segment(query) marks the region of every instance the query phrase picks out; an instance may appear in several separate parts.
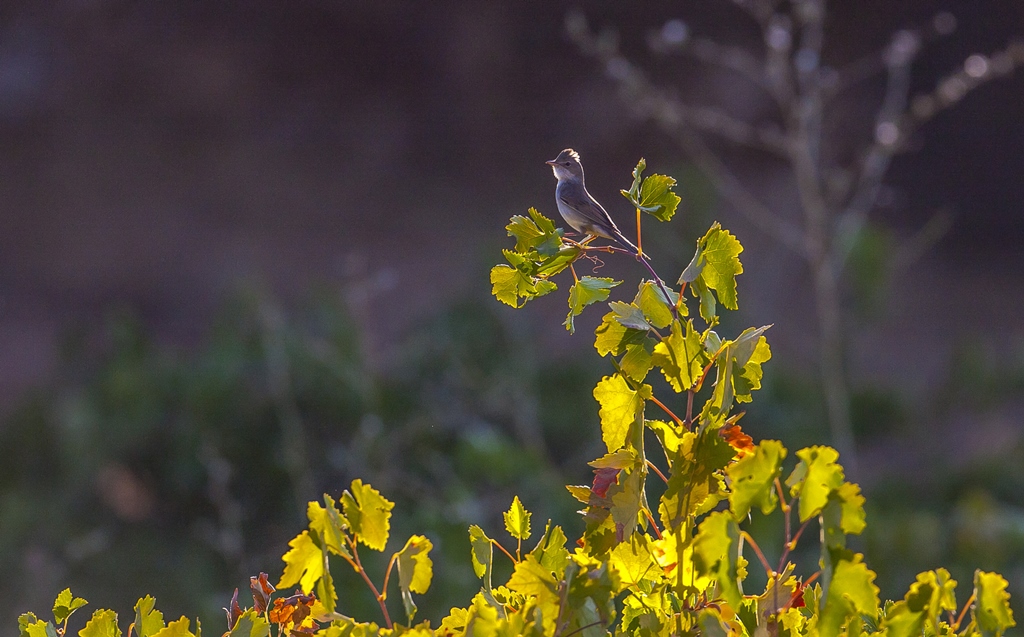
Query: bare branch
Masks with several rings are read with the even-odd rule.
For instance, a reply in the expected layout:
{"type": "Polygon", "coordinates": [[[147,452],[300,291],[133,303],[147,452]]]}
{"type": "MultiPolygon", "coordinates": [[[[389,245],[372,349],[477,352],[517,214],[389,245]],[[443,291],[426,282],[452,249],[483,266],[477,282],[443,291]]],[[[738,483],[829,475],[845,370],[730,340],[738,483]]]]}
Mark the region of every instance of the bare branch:
{"type": "Polygon", "coordinates": [[[885,175],[900,141],[900,122],[905,112],[911,84],[911,66],[921,43],[914,33],[909,31],[901,31],[894,34],[885,57],[888,69],[886,90],[882,103],[876,116],[875,139],[861,162],[857,183],[848,202],[839,217],[835,229],[835,242],[832,258],[836,271],[841,272],[872,208],[875,204],[885,175]]]}
{"type": "Polygon", "coordinates": [[[661,29],[648,34],[648,46],[654,52],[667,55],[674,53],[687,56],[711,66],[717,66],[734,72],[775,97],[775,93],[768,80],[764,63],[743,47],[724,45],[706,37],[688,38],[683,24],[677,21],[670,21],[661,29]]]}
{"type": "Polygon", "coordinates": [[[618,82],[626,103],[632,105],[641,116],[654,120],[669,132],[675,135],[690,157],[730,203],[756,227],[799,254],[805,254],[803,239],[799,229],[781,218],[753,195],[697,133],[711,133],[756,148],[767,148],[784,157],[789,158],[788,143],[781,132],[756,129],[745,123],[712,109],[704,109],[682,105],[652,85],[641,71],[618,53],[618,47],[611,37],[594,36],[581,13],[572,13],[567,18],[567,26],[570,36],[582,51],[603,61],[610,75],[618,82]]]}
{"type": "Polygon", "coordinates": [[[949,75],[938,82],[935,89],[931,93],[915,96],[911,103],[910,111],[901,123],[900,137],[904,140],[914,131],[940,112],[954,106],[971,91],[995,79],[1001,78],[1012,73],[1018,68],[1024,65],[1024,41],[1013,41],[1006,48],[988,57],[981,54],[975,54],[968,57],[960,70],[949,75]]]}
{"type": "MultiPolygon", "coordinates": [[[[892,51],[892,41],[884,48],[861,58],[838,70],[835,81],[826,88],[826,98],[830,99],[860,83],[879,75],[887,69],[892,51]]],[[[917,38],[918,46],[910,53],[915,60],[925,45],[953,33],[956,26],[956,18],[948,12],[940,12],[933,17],[929,24],[903,31],[917,38]]]]}

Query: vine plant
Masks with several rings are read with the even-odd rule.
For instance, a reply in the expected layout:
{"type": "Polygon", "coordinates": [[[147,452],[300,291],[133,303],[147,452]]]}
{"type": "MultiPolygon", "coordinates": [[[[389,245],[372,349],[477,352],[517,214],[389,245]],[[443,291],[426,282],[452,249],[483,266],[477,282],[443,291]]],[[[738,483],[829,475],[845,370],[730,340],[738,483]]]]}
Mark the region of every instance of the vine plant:
{"type": "MultiPolygon", "coordinates": [[[[534,548],[523,551],[533,534],[530,513],[517,496],[503,520],[515,546],[508,548],[474,524],[469,530],[472,565],[483,586],[464,608],[452,608],[435,628],[429,620],[414,624],[417,608],[412,595],[427,592],[433,575],[430,539],[416,534],[389,561],[380,588],[362,566],[360,547],[383,552],[389,540],[392,502],[358,479],[336,499],[329,495],[308,505],[309,526],[291,541],[276,588],[264,572],[250,579],[253,607],[241,609],[237,589],[227,609],[227,636],[314,635],[325,637],[419,636],[470,637],[569,637],[706,635],[711,636],[1001,635],[1014,624],[1004,577],[977,570],[970,595],[959,606],[955,582],[944,568],[919,574],[903,600],[881,602],[873,574],[860,555],[847,547],[847,537],[865,529],[864,499],[857,485],[846,480],[835,449],[818,445],[795,452],[796,463],[787,465],[787,450],[778,440],[755,441],[740,428],[737,405],[751,401],[771,352],[765,334],[770,326],[752,327],[731,338],[718,334],[719,308],[737,309],[736,276],[742,273],[740,241],[716,223],[697,241],[694,256],[672,287],[644,261],[650,279],[641,279],[632,301],[611,301],[595,335],[595,347],[612,368],[594,389],[606,453],[590,463],[595,475],[591,485],[566,487],[581,504],[585,530],[571,551],[563,528],[548,521],[534,548]],[[332,558],[359,574],[380,606],[382,625],[342,615],[331,569],[332,558]],[[761,546],[744,526],[755,513],[782,516],[784,535],[781,547],[761,546]],[[810,542],[816,529],[821,549],[816,565],[795,564],[793,558],[797,544],[810,542]],[[407,624],[393,622],[387,601],[395,566],[407,624]],[[743,591],[751,563],[765,571],[767,586],[755,594],[743,591]],[[513,564],[513,573],[503,584],[494,581],[494,548],[513,564]],[[657,398],[648,378],[659,372],[676,396],[657,398]],[[655,504],[647,498],[649,477],[664,482],[664,491],[655,504]],[[661,453],[649,453],[646,442],[656,441],[661,453]],[[293,594],[274,597],[277,590],[297,588],[293,594]]],[[[558,289],[552,278],[568,269],[572,276],[565,327],[573,332],[575,319],[586,307],[606,300],[621,281],[576,273],[577,261],[626,251],[569,240],[553,221],[531,208],[527,216],[514,216],[507,228],[516,246],[503,251],[507,263],[493,267],[490,278],[496,298],[514,308],[558,289]]],[[[644,212],[669,222],[679,202],[671,176],[643,176],[643,159],[633,172],[632,188],[621,191],[636,209],[638,236],[644,212]]],[[[128,634],[140,637],[199,637],[187,617],[165,623],[151,596],[139,600],[128,634]]],[[[21,637],[55,637],[66,633],[68,617],[86,602],[65,589],[54,604],[52,623],[28,612],[18,619],[21,637]]],[[[78,634],[83,637],[121,636],[114,611],[97,610],[78,634]]]]}

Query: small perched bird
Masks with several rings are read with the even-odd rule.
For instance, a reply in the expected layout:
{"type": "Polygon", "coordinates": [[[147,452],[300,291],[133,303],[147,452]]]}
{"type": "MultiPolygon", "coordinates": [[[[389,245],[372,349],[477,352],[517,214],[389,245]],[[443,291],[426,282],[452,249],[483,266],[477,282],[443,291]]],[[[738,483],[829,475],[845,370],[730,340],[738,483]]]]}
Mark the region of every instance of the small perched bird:
{"type": "Polygon", "coordinates": [[[633,254],[639,256],[639,249],[623,235],[607,212],[587,191],[584,182],[584,172],[578,153],[571,149],[565,149],[553,160],[544,162],[552,167],[554,175],[558,181],[555,193],[557,207],[564,220],[577,231],[591,236],[602,237],[613,241],[633,254]]]}

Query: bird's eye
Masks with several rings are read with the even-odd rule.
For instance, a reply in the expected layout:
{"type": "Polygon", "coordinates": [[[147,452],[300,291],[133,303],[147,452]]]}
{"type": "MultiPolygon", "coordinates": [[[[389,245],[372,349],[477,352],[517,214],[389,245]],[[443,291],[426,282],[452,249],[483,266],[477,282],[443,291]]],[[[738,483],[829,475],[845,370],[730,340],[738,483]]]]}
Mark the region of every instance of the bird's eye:
{"type": "Polygon", "coordinates": [[[567,167],[571,165],[571,162],[564,162],[564,164],[563,165],[567,167]]]}

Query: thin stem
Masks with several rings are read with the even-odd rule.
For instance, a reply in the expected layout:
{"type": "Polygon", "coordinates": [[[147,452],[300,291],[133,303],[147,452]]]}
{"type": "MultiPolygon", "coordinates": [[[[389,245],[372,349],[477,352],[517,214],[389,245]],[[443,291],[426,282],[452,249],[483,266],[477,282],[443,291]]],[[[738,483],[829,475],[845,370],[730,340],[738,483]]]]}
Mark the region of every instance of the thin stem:
{"type": "Polygon", "coordinates": [[[390,629],[394,627],[388,611],[384,598],[368,576],[361,563],[358,553],[357,543],[354,537],[349,539],[349,545],[357,567],[357,571],[362,577],[374,596],[380,607],[385,620],[386,626],[390,629]]]}
{"type": "Polygon", "coordinates": [[[666,476],[649,460],[645,460],[646,465],[653,471],[668,485],[668,480],[666,476]]]}
{"type": "Polygon", "coordinates": [[[659,540],[663,539],[662,535],[650,511],[645,507],[643,510],[646,516],[658,539],[659,540]]]}
{"type": "Polygon", "coordinates": [[[687,395],[687,407],[685,424],[687,429],[691,429],[693,420],[692,419],[693,405],[694,401],[695,391],[693,390],[688,390],[687,395]]]}
{"type": "Polygon", "coordinates": [[[398,554],[397,553],[392,556],[387,568],[385,576],[383,585],[381,591],[382,597],[386,600],[387,593],[390,575],[396,562],[398,558],[398,554]]]}
{"type": "Polygon", "coordinates": [[[639,254],[643,254],[642,244],[641,225],[641,210],[638,208],[636,208],[636,214],[637,236],[637,246],[639,254]]]}
{"type": "Polygon", "coordinates": [[[741,531],[740,534],[746,542],[750,544],[763,567],[769,579],[771,579],[777,575],[772,569],[757,543],[749,533],[745,531],[741,531]]]}
{"type": "Polygon", "coordinates": [[[562,637],[570,637],[591,627],[597,626],[602,624],[602,621],[599,620],[585,625],[578,628],[566,634],[562,637]]]}
{"type": "Polygon", "coordinates": [[[785,545],[783,553],[780,559],[780,573],[784,567],[790,553],[796,546],[803,533],[813,518],[810,518],[801,525],[793,539],[785,545]]]}
{"type": "Polygon", "coordinates": [[[512,562],[513,564],[517,564],[519,560],[515,559],[502,545],[495,540],[491,539],[491,543],[504,553],[512,562]]]}
{"type": "Polygon", "coordinates": [[[516,554],[517,558],[517,562],[522,560],[521,559],[521,548],[522,540],[521,538],[517,538],[517,550],[516,554]]]}
{"type": "Polygon", "coordinates": [[[659,400],[655,397],[651,396],[649,400],[653,402],[669,415],[676,423],[681,426],[685,426],[685,422],[681,419],[675,413],[659,400]]]}
{"type": "Polygon", "coordinates": [[[972,592],[972,594],[967,601],[964,606],[961,612],[957,618],[955,624],[951,627],[954,631],[958,630],[961,623],[966,616],[968,609],[972,606],[970,605],[976,601],[976,594],[972,592]]]}

